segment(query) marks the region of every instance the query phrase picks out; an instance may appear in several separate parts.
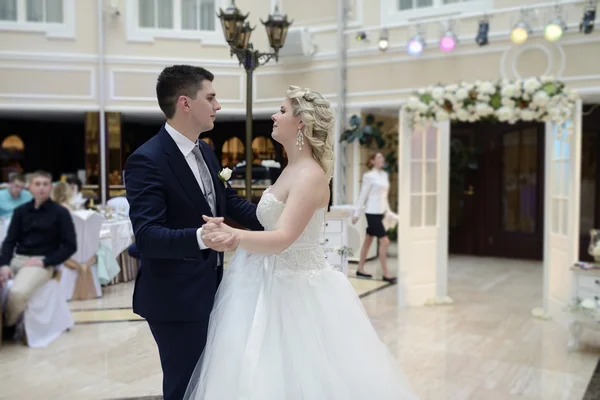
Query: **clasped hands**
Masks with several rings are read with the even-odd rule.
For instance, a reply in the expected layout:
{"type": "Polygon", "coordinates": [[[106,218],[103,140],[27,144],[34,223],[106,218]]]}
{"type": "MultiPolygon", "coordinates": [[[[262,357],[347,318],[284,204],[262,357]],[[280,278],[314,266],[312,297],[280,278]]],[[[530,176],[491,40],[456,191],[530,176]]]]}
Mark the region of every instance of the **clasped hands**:
{"type": "Polygon", "coordinates": [[[210,217],[203,215],[205,223],[202,228],[201,238],[205,245],[214,250],[219,252],[236,250],[239,244],[239,238],[234,228],[232,228],[223,222],[225,218],[219,217],[210,217]]]}

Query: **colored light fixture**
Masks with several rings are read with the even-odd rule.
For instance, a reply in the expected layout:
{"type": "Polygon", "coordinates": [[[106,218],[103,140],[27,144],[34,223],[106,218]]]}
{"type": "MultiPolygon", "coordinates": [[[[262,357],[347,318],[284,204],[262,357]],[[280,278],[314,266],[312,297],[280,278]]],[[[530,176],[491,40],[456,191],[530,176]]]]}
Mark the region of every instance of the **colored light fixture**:
{"type": "Polygon", "coordinates": [[[412,55],[417,55],[421,54],[425,46],[425,42],[422,36],[418,34],[416,34],[416,35],[412,37],[408,43],[407,48],[408,53],[412,55]]]}
{"type": "Polygon", "coordinates": [[[556,18],[546,25],[544,29],[544,35],[547,40],[553,42],[559,40],[562,36],[567,27],[565,23],[559,18],[556,18]]]}
{"type": "Polygon", "coordinates": [[[441,51],[446,52],[450,52],[454,50],[456,46],[457,41],[456,37],[453,32],[449,31],[440,39],[440,41],[439,46],[441,51]]]}
{"type": "Polygon", "coordinates": [[[530,30],[529,26],[523,20],[515,26],[511,32],[510,37],[512,42],[516,44],[522,44],[527,41],[530,30]]]}

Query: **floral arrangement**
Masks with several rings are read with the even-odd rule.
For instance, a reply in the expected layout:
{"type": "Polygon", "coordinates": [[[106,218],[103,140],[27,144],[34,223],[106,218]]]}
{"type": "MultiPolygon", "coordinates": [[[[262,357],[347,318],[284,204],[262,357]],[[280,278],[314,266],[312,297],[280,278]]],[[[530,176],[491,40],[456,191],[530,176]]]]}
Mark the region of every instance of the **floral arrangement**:
{"type": "Polygon", "coordinates": [[[485,121],[493,121],[506,122],[513,124],[519,121],[536,121],[553,122],[562,126],[571,118],[578,95],[569,89],[565,89],[565,84],[550,77],[533,78],[522,80],[510,81],[505,79],[494,82],[488,81],[478,81],[474,83],[466,83],[430,86],[429,88],[420,90],[408,99],[406,106],[407,111],[412,115],[413,126],[423,125],[432,122],[439,122],[448,120],[468,122],[485,121]]]}
{"type": "Polygon", "coordinates": [[[568,310],[574,313],[582,315],[588,318],[592,319],[596,322],[600,322],[600,311],[598,302],[594,299],[587,298],[585,299],[576,299],[574,303],[568,307],[568,310]]]}
{"type": "Polygon", "coordinates": [[[324,251],[327,252],[336,252],[341,256],[353,256],[353,249],[347,246],[342,246],[344,247],[336,248],[325,248],[324,251]]]}

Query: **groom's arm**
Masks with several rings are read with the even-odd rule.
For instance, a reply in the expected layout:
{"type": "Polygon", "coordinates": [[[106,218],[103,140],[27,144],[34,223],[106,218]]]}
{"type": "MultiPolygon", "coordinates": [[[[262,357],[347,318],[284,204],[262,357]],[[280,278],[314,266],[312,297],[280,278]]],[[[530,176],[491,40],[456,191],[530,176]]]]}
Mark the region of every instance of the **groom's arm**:
{"type": "Polygon", "coordinates": [[[248,229],[255,231],[262,231],[264,228],[257,219],[256,212],[257,206],[238,195],[236,190],[234,189],[228,184],[226,190],[227,212],[227,216],[248,229]]]}
{"type": "Polygon", "coordinates": [[[155,258],[205,258],[209,256],[209,250],[202,251],[199,246],[197,238],[197,228],[171,229],[165,227],[166,217],[166,205],[165,186],[162,181],[162,174],[155,164],[148,155],[133,153],[128,159],[126,164],[125,175],[127,198],[130,205],[129,215],[133,226],[136,243],[139,252],[146,257],[155,258]]]}

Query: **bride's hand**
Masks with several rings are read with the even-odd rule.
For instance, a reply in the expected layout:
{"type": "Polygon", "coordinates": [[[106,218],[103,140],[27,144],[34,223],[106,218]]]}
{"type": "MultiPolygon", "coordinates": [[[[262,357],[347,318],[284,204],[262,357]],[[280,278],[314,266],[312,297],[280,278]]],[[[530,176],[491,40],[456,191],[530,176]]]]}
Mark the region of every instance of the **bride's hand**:
{"type": "Polygon", "coordinates": [[[226,248],[229,249],[237,247],[238,240],[235,229],[222,222],[223,218],[214,218],[203,216],[203,218],[207,223],[203,225],[202,232],[202,240],[211,248],[216,245],[223,245],[227,244],[226,248]]]}

